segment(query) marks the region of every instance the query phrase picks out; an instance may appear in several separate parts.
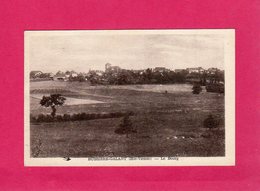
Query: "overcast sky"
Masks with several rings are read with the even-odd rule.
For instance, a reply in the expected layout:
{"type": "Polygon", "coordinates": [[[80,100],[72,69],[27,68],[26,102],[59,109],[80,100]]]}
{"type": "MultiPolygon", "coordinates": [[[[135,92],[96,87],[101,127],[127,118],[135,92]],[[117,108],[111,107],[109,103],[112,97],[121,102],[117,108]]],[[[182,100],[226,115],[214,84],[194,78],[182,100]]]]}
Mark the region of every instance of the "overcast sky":
{"type": "Polygon", "coordinates": [[[161,35],[157,34],[143,34],[129,35],[125,34],[117,35],[99,35],[83,33],[72,35],[59,35],[50,33],[46,35],[31,36],[29,42],[29,58],[30,70],[39,70],[45,72],[53,72],[71,70],[78,72],[87,72],[92,69],[104,70],[106,62],[127,69],[142,69],[158,67],[165,67],[171,69],[184,69],[190,67],[202,67],[206,69],[211,67],[224,68],[224,38],[218,34],[204,34],[200,35],[184,34],[165,34],[161,35]]]}

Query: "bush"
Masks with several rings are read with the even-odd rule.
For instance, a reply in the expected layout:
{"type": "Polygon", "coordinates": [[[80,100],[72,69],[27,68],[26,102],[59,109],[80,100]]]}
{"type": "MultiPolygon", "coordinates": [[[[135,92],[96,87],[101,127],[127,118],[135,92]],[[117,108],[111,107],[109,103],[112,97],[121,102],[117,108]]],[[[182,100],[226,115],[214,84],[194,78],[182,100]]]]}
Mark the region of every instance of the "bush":
{"type": "Polygon", "coordinates": [[[89,119],[95,119],[96,114],[92,113],[89,115],[89,119]]]}
{"type": "Polygon", "coordinates": [[[108,118],[109,114],[110,113],[101,113],[100,115],[100,119],[101,118],[103,119],[108,118]]]}
{"type": "Polygon", "coordinates": [[[43,114],[39,114],[37,118],[37,122],[44,122],[45,120],[45,115],[43,114]]]}
{"type": "Polygon", "coordinates": [[[208,84],[206,87],[206,91],[209,92],[220,93],[224,93],[224,84],[216,83],[214,84],[208,84]]]}
{"type": "Polygon", "coordinates": [[[36,121],[39,122],[53,122],[54,120],[54,118],[50,115],[39,114],[36,121]]]}
{"type": "Polygon", "coordinates": [[[102,114],[98,113],[95,115],[95,119],[102,118],[102,114]]]}
{"type": "Polygon", "coordinates": [[[71,121],[75,121],[80,120],[80,114],[73,114],[71,117],[71,121]]]}
{"type": "Polygon", "coordinates": [[[209,116],[204,120],[203,124],[204,128],[217,128],[219,124],[219,121],[216,119],[210,114],[211,115],[207,115],[209,116]]]}
{"type": "Polygon", "coordinates": [[[126,115],[123,119],[119,127],[119,129],[118,127],[115,131],[116,134],[120,134],[121,135],[126,134],[128,138],[129,133],[130,134],[133,133],[137,133],[137,131],[133,128],[132,123],[129,117],[129,115],[126,115]]]}
{"type": "Polygon", "coordinates": [[[37,122],[37,118],[31,114],[30,115],[30,122],[37,122]]]}
{"type": "Polygon", "coordinates": [[[56,115],[55,120],[59,122],[65,121],[63,119],[63,116],[59,115],[56,115]]]}
{"type": "Polygon", "coordinates": [[[44,120],[46,121],[44,122],[53,122],[54,120],[53,116],[51,115],[46,115],[44,120]]]}
{"type": "Polygon", "coordinates": [[[71,116],[68,114],[64,114],[63,117],[63,121],[70,121],[71,120],[71,116]]]}
{"type": "Polygon", "coordinates": [[[122,116],[122,112],[116,112],[112,114],[114,115],[112,116],[117,117],[121,117],[122,116]]]}
{"type": "Polygon", "coordinates": [[[193,89],[192,93],[195,94],[199,94],[202,90],[201,86],[199,85],[201,84],[195,83],[193,86],[192,91],[193,89]]]}
{"type": "Polygon", "coordinates": [[[129,116],[133,116],[134,114],[134,112],[133,111],[129,111],[128,114],[129,116]]]}
{"type": "Polygon", "coordinates": [[[83,112],[84,113],[80,113],[78,117],[79,117],[79,120],[86,120],[87,118],[87,114],[83,112]]]}

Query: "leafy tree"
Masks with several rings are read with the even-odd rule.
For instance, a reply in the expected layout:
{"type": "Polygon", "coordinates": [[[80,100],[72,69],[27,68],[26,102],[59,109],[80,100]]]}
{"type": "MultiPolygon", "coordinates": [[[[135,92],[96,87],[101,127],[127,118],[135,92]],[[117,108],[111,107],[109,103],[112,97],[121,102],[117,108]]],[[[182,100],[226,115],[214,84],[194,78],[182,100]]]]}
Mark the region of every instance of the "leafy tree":
{"type": "Polygon", "coordinates": [[[56,112],[56,106],[60,106],[63,105],[66,99],[67,98],[63,97],[59,94],[52,94],[49,96],[43,96],[40,102],[41,106],[47,107],[51,107],[52,111],[51,115],[54,119],[56,112]]]}
{"type": "Polygon", "coordinates": [[[58,75],[62,75],[65,74],[61,71],[59,71],[55,74],[58,75]]]}
{"type": "Polygon", "coordinates": [[[186,81],[186,77],[188,73],[186,72],[188,71],[183,70],[185,71],[179,72],[181,73],[176,73],[175,76],[175,81],[178,83],[184,83],[186,81]]]}
{"type": "Polygon", "coordinates": [[[199,94],[202,90],[201,86],[199,85],[201,84],[195,83],[193,86],[192,91],[193,89],[192,93],[193,91],[193,94],[199,94]]]}
{"type": "Polygon", "coordinates": [[[88,74],[87,78],[89,82],[93,85],[99,84],[100,80],[100,76],[94,71],[90,71],[88,74]]]}
{"type": "Polygon", "coordinates": [[[224,91],[224,84],[218,83],[213,83],[211,84],[207,84],[206,87],[206,91],[208,92],[223,93],[224,93],[225,89],[224,91]]]}
{"type": "Polygon", "coordinates": [[[144,83],[150,83],[153,73],[152,69],[148,68],[144,71],[143,75],[144,83]]]}
{"type": "Polygon", "coordinates": [[[66,71],[65,74],[66,75],[70,75],[72,73],[70,71],[66,71]]]}
{"type": "Polygon", "coordinates": [[[208,75],[206,71],[204,71],[204,72],[200,74],[200,77],[199,75],[201,85],[205,86],[207,82],[208,75]]]}
{"type": "Polygon", "coordinates": [[[80,75],[73,77],[71,74],[69,77],[69,81],[77,81],[82,82],[86,81],[85,76],[82,74],[78,74],[80,75]]]}
{"type": "Polygon", "coordinates": [[[117,80],[117,84],[122,85],[127,84],[128,83],[127,76],[124,72],[119,72],[117,80]]]}

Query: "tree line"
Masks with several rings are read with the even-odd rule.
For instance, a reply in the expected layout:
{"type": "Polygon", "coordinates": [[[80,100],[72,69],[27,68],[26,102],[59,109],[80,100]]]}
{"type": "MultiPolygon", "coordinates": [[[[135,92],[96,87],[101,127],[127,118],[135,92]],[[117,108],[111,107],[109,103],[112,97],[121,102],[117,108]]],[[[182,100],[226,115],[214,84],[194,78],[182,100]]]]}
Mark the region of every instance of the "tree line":
{"type": "MultiPolygon", "coordinates": [[[[138,84],[165,84],[184,83],[188,82],[193,83],[195,82],[201,85],[211,84],[215,84],[220,82],[224,82],[224,71],[217,70],[213,74],[209,72],[205,71],[200,73],[196,72],[190,73],[186,70],[182,70],[178,72],[173,71],[169,70],[161,71],[156,71],[150,68],[145,69],[147,70],[134,71],[136,70],[128,70],[122,69],[118,71],[111,71],[111,70],[104,72],[89,71],[88,73],[77,73],[73,71],[68,71],[64,73],[60,71],[56,72],[56,76],[61,75],[68,76],[65,80],[72,81],[76,81],[83,82],[87,80],[93,85],[117,85],[138,84]]],[[[49,73],[43,73],[37,76],[40,79],[48,78],[53,79],[49,73]]],[[[33,75],[29,78],[34,78],[33,75]]]]}
{"type": "Polygon", "coordinates": [[[179,83],[194,82],[199,83],[202,85],[206,85],[206,83],[219,83],[220,81],[224,82],[224,72],[218,71],[213,74],[208,74],[207,72],[201,73],[189,73],[188,71],[184,70],[180,72],[168,71],[158,72],[160,71],[154,71],[149,68],[141,72],[137,72],[130,70],[122,70],[116,73],[111,71],[105,72],[101,75],[99,75],[94,71],[90,71],[86,77],[89,82],[94,85],[99,84],[117,85],[138,84],[170,84],[179,83]]]}

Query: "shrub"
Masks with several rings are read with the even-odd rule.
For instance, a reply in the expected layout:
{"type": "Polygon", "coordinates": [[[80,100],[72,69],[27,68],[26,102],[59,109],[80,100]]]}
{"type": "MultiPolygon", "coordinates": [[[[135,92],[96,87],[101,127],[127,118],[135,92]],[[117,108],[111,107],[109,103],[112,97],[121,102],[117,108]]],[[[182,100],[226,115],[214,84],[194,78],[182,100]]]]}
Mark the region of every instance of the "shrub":
{"type": "Polygon", "coordinates": [[[44,122],[45,118],[45,115],[43,114],[39,114],[37,118],[37,122],[44,122]]]}
{"type": "Polygon", "coordinates": [[[83,114],[82,112],[79,116],[79,120],[86,120],[87,118],[87,114],[83,112],[83,114]]]}
{"type": "Polygon", "coordinates": [[[63,121],[70,121],[71,120],[71,116],[68,114],[64,114],[63,117],[63,121]]]}
{"type": "Polygon", "coordinates": [[[73,114],[71,117],[71,121],[76,121],[80,119],[80,114],[73,114]]]}
{"type": "Polygon", "coordinates": [[[86,116],[85,120],[90,120],[91,118],[90,114],[86,114],[86,116]]]}
{"type": "Polygon", "coordinates": [[[212,116],[214,115],[209,114],[211,115],[207,115],[209,116],[204,120],[203,124],[204,128],[214,128],[218,127],[219,123],[219,121],[212,116]]]}
{"type": "Polygon", "coordinates": [[[124,113],[120,112],[115,112],[115,117],[120,117],[124,116],[124,113]]]}
{"type": "Polygon", "coordinates": [[[39,114],[36,121],[39,122],[53,122],[54,120],[54,118],[50,115],[39,114]]]}
{"type": "Polygon", "coordinates": [[[89,119],[95,119],[95,116],[97,116],[93,113],[92,112],[89,116],[89,119]]]}
{"type": "Polygon", "coordinates": [[[201,86],[199,85],[201,84],[195,83],[193,86],[192,91],[193,89],[192,93],[195,94],[199,94],[202,90],[201,86]]]}
{"type": "Polygon", "coordinates": [[[110,113],[112,119],[113,118],[115,117],[115,113],[110,113]]]}
{"type": "Polygon", "coordinates": [[[134,114],[134,112],[133,111],[129,111],[128,114],[129,116],[133,116],[134,114]]]}
{"type": "Polygon", "coordinates": [[[37,118],[31,114],[30,115],[30,122],[37,122],[37,118]]]}
{"type": "Polygon", "coordinates": [[[102,114],[98,113],[95,115],[95,119],[102,118],[102,114]]]}
{"type": "Polygon", "coordinates": [[[108,118],[108,114],[104,113],[101,113],[99,117],[103,119],[106,118],[108,118]]]}
{"type": "Polygon", "coordinates": [[[129,117],[129,115],[126,115],[123,119],[119,127],[119,129],[118,127],[115,131],[116,134],[121,134],[119,135],[126,134],[127,138],[129,134],[133,133],[137,133],[137,132],[133,127],[132,123],[129,117]]]}
{"type": "Polygon", "coordinates": [[[55,120],[56,118],[56,121],[60,122],[64,121],[63,118],[64,117],[60,115],[56,115],[55,120]]]}
{"type": "Polygon", "coordinates": [[[45,115],[44,123],[45,122],[53,122],[54,120],[53,116],[51,115],[45,115]]]}
{"type": "Polygon", "coordinates": [[[216,83],[214,84],[208,84],[206,87],[206,91],[209,92],[220,93],[224,93],[224,84],[216,83]]]}

